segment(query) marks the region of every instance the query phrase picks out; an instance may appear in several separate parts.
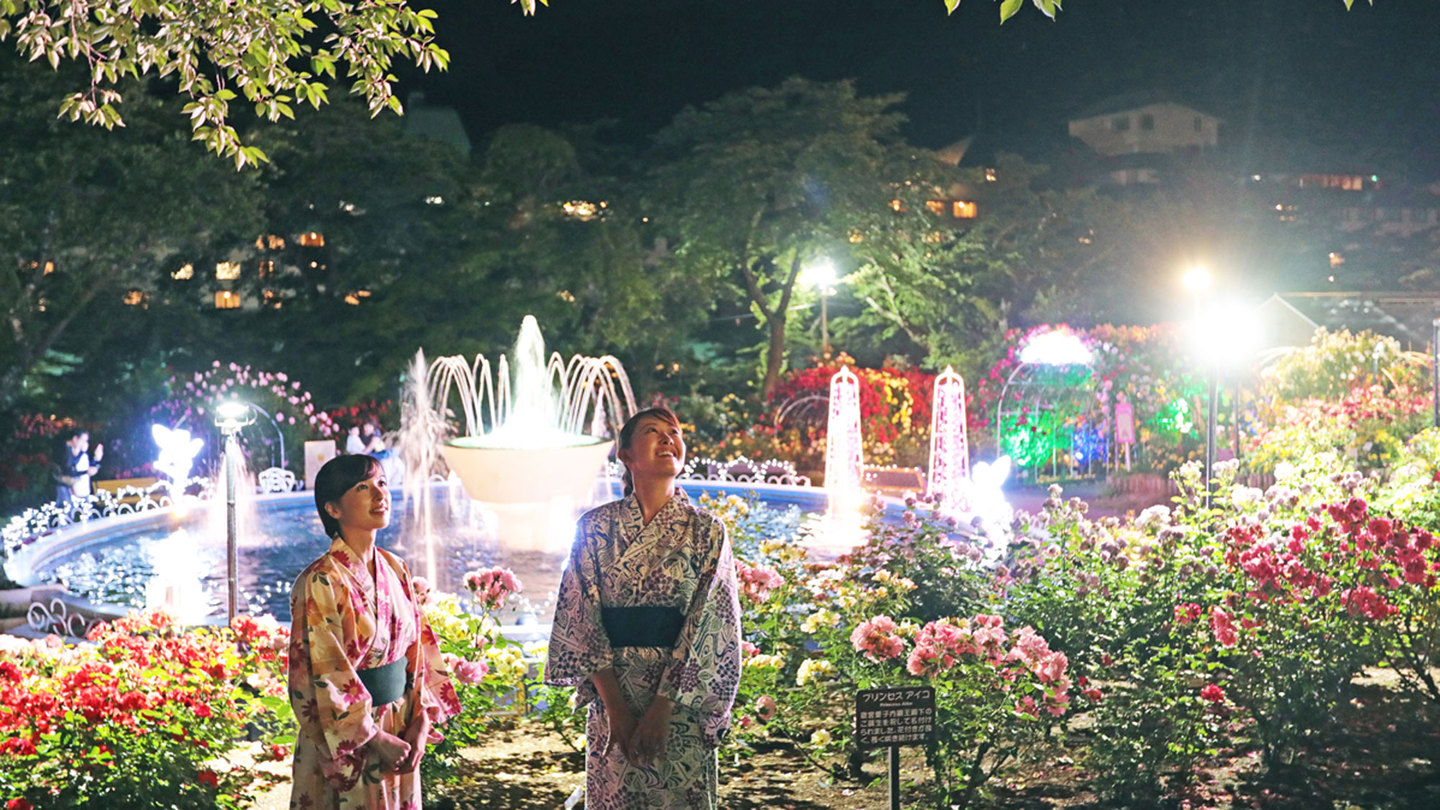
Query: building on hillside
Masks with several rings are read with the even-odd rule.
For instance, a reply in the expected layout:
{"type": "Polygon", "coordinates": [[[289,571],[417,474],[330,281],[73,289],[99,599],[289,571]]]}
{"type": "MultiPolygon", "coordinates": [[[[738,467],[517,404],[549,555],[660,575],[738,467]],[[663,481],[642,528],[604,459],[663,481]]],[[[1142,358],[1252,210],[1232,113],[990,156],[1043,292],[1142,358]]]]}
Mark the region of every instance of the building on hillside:
{"type": "Polygon", "coordinates": [[[1068,134],[1084,143],[1100,155],[1111,157],[1139,154],[1166,155],[1197,153],[1214,149],[1219,144],[1218,133],[1220,119],[1189,106],[1149,94],[1130,94],[1108,98],[1079,112],[1068,120],[1068,134]]]}

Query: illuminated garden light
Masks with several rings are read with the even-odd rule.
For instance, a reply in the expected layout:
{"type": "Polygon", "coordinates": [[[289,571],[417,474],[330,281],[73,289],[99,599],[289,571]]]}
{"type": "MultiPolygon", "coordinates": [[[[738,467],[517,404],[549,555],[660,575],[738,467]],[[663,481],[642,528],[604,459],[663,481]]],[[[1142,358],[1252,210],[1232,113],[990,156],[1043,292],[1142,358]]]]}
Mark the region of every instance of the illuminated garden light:
{"type": "Polygon", "coordinates": [[[849,368],[843,368],[831,378],[827,430],[825,485],[830,502],[831,512],[860,506],[863,458],[860,424],[859,379],[849,368]]]}
{"type": "Polygon", "coordinates": [[[934,386],[932,414],[929,480],[929,495],[940,498],[941,509],[947,514],[954,515],[968,508],[967,485],[969,477],[969,454],[965,405],[965,386],[963,378],[949,366],[936,378],[934,386]]]}
{"type": "Polygon", "coordinates": [[[1092,352],[1076,334],[1063,331],[1051,331],[1033,337],[1021,350],[1019,357],[1022,363],[1041,365],[1061,366],[1068,365],[1088,365],[1092,359],[1092,352]]]}

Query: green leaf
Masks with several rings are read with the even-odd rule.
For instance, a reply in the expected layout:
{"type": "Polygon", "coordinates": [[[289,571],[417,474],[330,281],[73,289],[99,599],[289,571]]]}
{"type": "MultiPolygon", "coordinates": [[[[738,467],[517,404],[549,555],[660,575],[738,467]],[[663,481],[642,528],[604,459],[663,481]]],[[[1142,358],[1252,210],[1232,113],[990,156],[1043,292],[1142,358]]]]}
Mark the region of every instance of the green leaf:
{"type": "Polygon", "coordinates": [[[1002,24],[1015,15],[1019,10],[1023,4],[1023,0],[1002,0],[1000,12],[1000,19],[1002,24]]]}
{"type": "Polygon", "coordinates": [[[945,0],[945,4],[947,9],[947,14],[953,14],[955,10],[959,8],[960,0],[945,0]]]}

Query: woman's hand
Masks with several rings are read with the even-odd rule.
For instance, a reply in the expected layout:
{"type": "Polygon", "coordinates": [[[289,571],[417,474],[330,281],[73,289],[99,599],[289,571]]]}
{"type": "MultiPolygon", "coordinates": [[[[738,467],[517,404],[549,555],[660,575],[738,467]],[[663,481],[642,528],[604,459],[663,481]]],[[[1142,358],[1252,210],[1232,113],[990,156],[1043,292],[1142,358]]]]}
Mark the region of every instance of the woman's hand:
{"type": "Polygon", "coordinates": [[[406,773],[416,771],[426,751],[430,729],[430,722],[428,717],[422,709],[419,714],[413,719],[404,732],[403,739],[410,747],[408,754],[400,760],[396,767],[397,772],[406,773]]]}
{"type": "Polygon", "coordinates": [[[383,731],[378,731],[375,736],[370,739],[368,745],[379,761],[382,771],[387,772],[394,771],[401,762],[410,754],[412,746],[409,742],[396,736],[383,731]]]}
{"type": "Polygon", "coordinates": [[[631,761],[643,766],[652,766],[656,760],[664,757],[665,746],[669,731],[669,726],[674,704],[670,699],[657,695],[649,709],[635,727],[630,742],[630,748],[634,754],[631,761]]]}
{"type": "Polygon", "coordinates": [[[636,763],[635,754],[632,747],[632,741],[637,725],[636,719],[630,712],[623,701],[618,701],[618,708],[610,709],[610,704],[606,704],[606,711],[609,729],[609,741],[602,755],[607,755],[610,750],[618,747],[627,762],[636,763]]]}

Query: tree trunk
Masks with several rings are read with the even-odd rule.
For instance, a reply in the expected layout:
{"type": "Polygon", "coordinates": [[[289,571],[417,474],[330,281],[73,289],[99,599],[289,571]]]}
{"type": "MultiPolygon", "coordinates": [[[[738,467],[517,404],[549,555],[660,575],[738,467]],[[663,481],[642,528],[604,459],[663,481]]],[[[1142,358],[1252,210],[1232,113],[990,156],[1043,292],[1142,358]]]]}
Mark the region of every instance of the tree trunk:
{"type": "Polygon", "coordinates": [[[766,368],[763,382],[762,393],[763,400],[768,402],[778,383],[778,379],[783,368],[785,357],[785,332],[787,320],[785,309],[777,309],[766,322],[770,332],[766,355],[766,368]]]}

